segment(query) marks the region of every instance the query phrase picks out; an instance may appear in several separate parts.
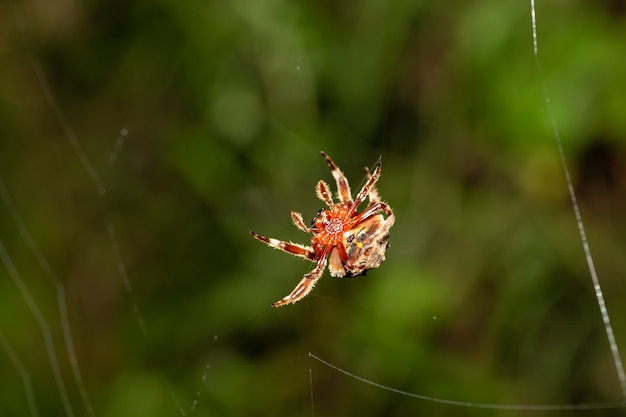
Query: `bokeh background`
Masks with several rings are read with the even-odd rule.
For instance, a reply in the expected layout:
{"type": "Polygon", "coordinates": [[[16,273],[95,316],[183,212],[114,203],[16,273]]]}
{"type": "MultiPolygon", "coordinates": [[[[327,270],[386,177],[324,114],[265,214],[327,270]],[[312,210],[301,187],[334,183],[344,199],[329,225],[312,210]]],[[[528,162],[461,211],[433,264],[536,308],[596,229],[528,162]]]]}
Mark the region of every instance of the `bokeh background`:
{"type": "MultiPolygon", "coordinates": [[[[309,352],[341,368],[384,385],[422,395],[476,403],[515,404],[573,404],[623,401],[575,222],[533,53],[529,1],[484,0],[453,2],[407,0],[323,1],[55,1],[0,1],[0,239],[4,248],[0,276],[0,414],[10,416],[290,416],[525,415],[529,412],[454,407],[395,394],[348,377],[309,356],[309,352]],[[363,169],[382,157],[381,194],[397,215],[385,264],[365,277],[341,280],[324,277],[306,301],[276,310],[268,305],[288,294],[312,264],[270,249],[250,238],[248,230],[306,244],[308,237],[290,224],[289,211],[300,211],[308,221],[321,206],[312,189],[319,179],[333,180],[319,152],[322,148],[334,158],[356,188],[362,184],[363,169]],[[69,323],[82,383],[75,378],[65,323],[69,323]],[[65,402],[49,360],[54,352],[67,393],[65,402]]],[[[537,1],[539,53],[555,121],[560,133],[619,347],[626,353],[626,217],[626,4],[617,0],[593,1],[537,1]]],[[[624,415],[623,407],[571,415],[624,415]]],[[[567,411],[543,411],[532,416],[569,415],[567,411]]]]}

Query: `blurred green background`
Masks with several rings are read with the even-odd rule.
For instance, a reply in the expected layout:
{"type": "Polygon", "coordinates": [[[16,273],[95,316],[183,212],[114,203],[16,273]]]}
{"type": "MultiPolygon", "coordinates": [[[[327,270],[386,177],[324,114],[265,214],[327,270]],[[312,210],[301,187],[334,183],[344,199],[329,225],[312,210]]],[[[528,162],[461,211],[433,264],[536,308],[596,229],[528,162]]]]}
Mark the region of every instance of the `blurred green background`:
{"type": "MultiPolygon", "coordinates": [[[[529,2],[485,0],[464,2],[388,1],[187,1],[89,2],[0,1],[0,238],[6,251],[0,273],[0,415],[30,416],[35,405],[40,416],[311,416],[515,416],[529,412],[454,407],[398,395],[348,377],[308,356],[309,352],[341,368],[381,384],[422,395],[476,403],[515,404],[573,404],[623,401],[578,234],[533,54],[529,2]],[[385,264],[358,279],[322,279],[305,302],[273,310],[268,305],[288,294],[312,264],[268,248],[248,236],[249,228],[267,236],[307,243],[309,238],[290,224],[289,211],[301,211],[307,221],[322,207],[312,188],[319,179],[333,180],[319,150],[326,150],[358,189],[366,167],[382,156],[383,172],[378,188],[397,215],[385,264]],[[62,317],[66,308],[83,384],[77,384],[68,355],[62,317]],[[54,348],[67,395],[66,405],[49,361],[54,348]],[[24,222],[54,276],[32,249],[16,216],[24,222]],[[31,382],[35,400],[29,402],[24,380],[31,382]]],[[[538,1],[539,52],[545,79],[620,349],[626,353],[626,261],[626,6],[623,1],[538,1]]],[[[573,413],[577,415],[623,415],[624,409],[614,409],[573,413]]],[[[532,416],[569,415],[545,410],[532,416]]]]}

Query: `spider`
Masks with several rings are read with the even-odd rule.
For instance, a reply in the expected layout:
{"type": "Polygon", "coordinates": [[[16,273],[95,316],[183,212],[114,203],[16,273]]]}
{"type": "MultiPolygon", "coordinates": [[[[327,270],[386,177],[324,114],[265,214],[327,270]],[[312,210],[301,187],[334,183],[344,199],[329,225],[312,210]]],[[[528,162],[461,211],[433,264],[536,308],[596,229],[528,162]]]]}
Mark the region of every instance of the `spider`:
{"type": "Polygon", "coordinates": [[[327,263],[331,277],[353,277],[365,274],[367,270],[379,267],[385,259],[385,252],[388,246],[389,230],[394,223],[395,217],[391,208],[381,200],[375,186],[381,174],[381,162],[379,158],[372,175],[366,167],[366,181],[353,201],[349,184],[344,174],[325,152],[321,151],[337,184],[337,203],[333,202],[332,192],[328,184],[321,179],[316,186],[316,194],[329,208],[320,209],[311,222],[311,227],[306,226],[301,213],[291,212],[292,221],[297,228],[313,235],[309,246],[262,236],[250,230],[253,237],[271,247],[316,263],[315,268],[306,274],[290,294],[270,306],[277,307],[295,303],[308,295],[322,275],[327,263]],[[357,209],[367,196],[369,200],[367,207],[359,213],[357,209]]]}

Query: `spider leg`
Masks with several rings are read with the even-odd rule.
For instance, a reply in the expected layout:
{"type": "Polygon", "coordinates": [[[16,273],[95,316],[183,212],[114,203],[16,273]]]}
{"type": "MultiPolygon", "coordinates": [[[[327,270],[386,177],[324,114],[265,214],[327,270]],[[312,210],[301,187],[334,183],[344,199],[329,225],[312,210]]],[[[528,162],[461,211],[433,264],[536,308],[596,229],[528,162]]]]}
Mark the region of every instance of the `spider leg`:
{"type": "Polygon", "coordinates": [[[249,233],[256,239],[264,243],[273,248],[278,249],[285,252],[295,256],[310,260],[310,261],[315,262],[318,260],[316,255],[314,251],[311,247],[291,242],[287,242],[276,239],[263,236],[259,235],[252,231],[249,233]]]}
{"type": "Polygon", "coordinates": [[[317,183],[316,188],[316,194],[318,198],[326,203],[329,207],[333,207],[332,193],[328,184],[322,180],[321,180],[317,183]]]}
{"type": "Polygon", "coordinates": [[[328,249],[325,249],[313,270],[306,274],[305,274],[303,278],[289,295],[270,305],[276,307],[295,303],[309,294],[322,275],[325,267],[328,253],[328,249]]]}
{"type": "Polygon", "coordinates": [[[350,220],[350,224],[356,224],[361,223],[367,220],[377,214],[381,211],[387,215],[387,221],[391,221],[390,228],[395,221],[395,217],[393,212],[387,204],[383,202],[378,202],[368,206],[363,212],[359,213],[350,220]]]}
{"type": "Polygon", "coordinates": [[[291,211],[291,217],[294,224],[297,228],[307,233],[311,233],[311,228],[306,226],[306,225],[302,217],[301,213],[291,211]]]}
{"type": "MultiPolygon", "coordinates": [[[[368,198],[371,204],[372,203],[377,203],[381,201],[377,190],[375,184],[373,184],[370,189],[368,194],[368,198]]],[[[366,176],[366,180],[370,180],[372,176],[371,175],[369,170],[366,166],[365,168],[366,176]]]]}
{"type": "Polygon", "coordinates": [[[352,214],[356,210],[358,206],[368,195],[380,177],[381,173],[381,163],[380,159],[379,159],[372,175],[368,175],[368,179],[359,192],[348,212],[346,218],[349,218],[352,214]]]}
{"type": "Polygon", "coordinates": [[[336,181],[337,185],[337,194],[338,198],[341,203],[348,203],[352,202],[350,187],[347,179],[344,174],[324,151],[321,151],[322,156],[324,157],[328,164],[331,170],[331,172],[336,181]]]}

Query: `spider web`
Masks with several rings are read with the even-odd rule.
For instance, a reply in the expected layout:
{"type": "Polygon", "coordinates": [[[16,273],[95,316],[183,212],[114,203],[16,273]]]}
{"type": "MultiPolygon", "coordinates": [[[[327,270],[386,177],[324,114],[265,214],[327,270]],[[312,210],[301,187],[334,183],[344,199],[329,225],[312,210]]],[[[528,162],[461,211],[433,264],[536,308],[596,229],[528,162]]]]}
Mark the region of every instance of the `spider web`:
{"type": "Polygon", "coordinates": [[[622,240],[623,126],[613,114],[623,114],[618,64],[608,60],[620,46],[609,42],[624,12],[614,3],[577,13],[570,6],[542,3],[536,15],[533,0],[528,4],[478,1],[447,12],[433,5],[366,3],[357,8],[244,4],[147,5],[85,6],[67,2],[55,10],[36,2],[2,2],[4,118],[0,157],[0,353],[3,390],[0,407],[8,415],[413,415],[509,415],[526,411],[541,415],[615,415],[626,407],[626,380],[618,349],[624,349],[622,240]],[[378,190],[397,212],[386,263],[363,278],[338,280],[324,277],[311,295],[297,305],[271,310],[268,305],[287,294],[310,266],[259,245],[247,236],[247,227],[277,238],[306,242],[307,238],[289,224],[290,209],[311,217],[319,208],[311,190],[318,179],[332,180],[319,151],[325,149],[348,176],[354,193],[362,183],[363,167],[382,157],[383,173],[378,190]],[[463,88],[464,105],[453,88],[463,88]]]}

